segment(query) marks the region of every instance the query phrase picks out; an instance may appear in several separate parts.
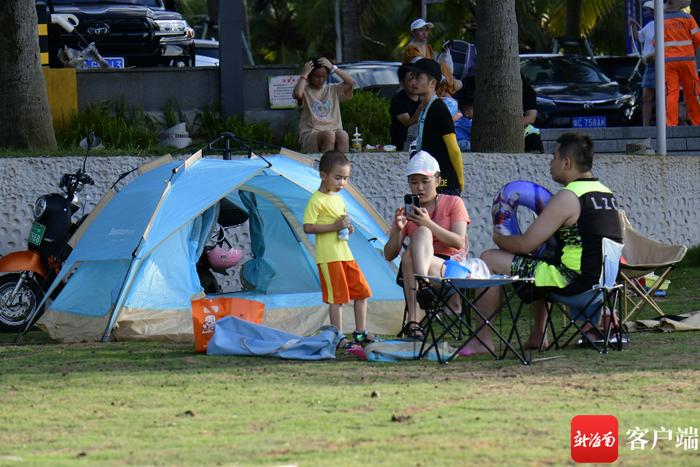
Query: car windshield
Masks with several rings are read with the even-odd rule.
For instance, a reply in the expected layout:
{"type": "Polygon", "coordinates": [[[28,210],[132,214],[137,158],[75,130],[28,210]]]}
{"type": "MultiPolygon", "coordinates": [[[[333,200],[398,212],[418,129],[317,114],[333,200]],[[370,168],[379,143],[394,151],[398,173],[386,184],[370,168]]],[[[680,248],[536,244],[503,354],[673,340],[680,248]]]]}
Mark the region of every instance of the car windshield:
{"type": "Polygon", "coordinates": [[[111,4],[138,5],[150,7],[161,7],[162,5],[161,0],[51,0],[53,4],[62,4],[66,5],[75,4],[111,4]]]}
{"type": "Polygon", "coordinates": [[[602,84],[610,82],[610,79],[605,75],[591,62],[582,58],[568,57],[542,57],[540,58],[531,58],[525,59],[521,66],[521,70],[524,76],[533,84],[576,83],[602,84]]]}

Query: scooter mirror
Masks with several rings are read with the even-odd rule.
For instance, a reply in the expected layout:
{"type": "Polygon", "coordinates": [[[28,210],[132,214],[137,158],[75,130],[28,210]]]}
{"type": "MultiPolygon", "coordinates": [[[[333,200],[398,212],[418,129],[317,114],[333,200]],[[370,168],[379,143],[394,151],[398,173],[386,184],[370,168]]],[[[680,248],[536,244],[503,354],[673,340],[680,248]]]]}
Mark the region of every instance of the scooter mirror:
{"type": "Polygon", "coordinates": [[[79,147],[84,150],[93,149],[99,149],[103,148],[101,138],[93,135],[92,138],[89,136],[81,140],[79,144],[79,147]]]}

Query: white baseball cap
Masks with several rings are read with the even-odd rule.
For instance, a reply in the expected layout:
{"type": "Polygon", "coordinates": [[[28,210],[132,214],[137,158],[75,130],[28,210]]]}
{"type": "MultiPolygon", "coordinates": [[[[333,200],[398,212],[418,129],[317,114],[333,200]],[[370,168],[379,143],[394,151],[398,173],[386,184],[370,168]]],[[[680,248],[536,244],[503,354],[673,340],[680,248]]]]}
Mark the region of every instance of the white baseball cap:
{"type": "Polygon", "coordinates": [[[421,150],[416,153],[413,157],[411,157],[406,167],[405,174],[407,177],[414,174],[420,174],[428,176],[433,176],[440,171],[439,163],[428,152],[421,150]]]}
{"type": "Polygon", "coordinates": [[[647,8],[653,10],[654,10],[655,6],[654,7],[654,2],[653,0],[649,0],[645,2],[644,2],[642,6],[642,8],[647,8]]]}
{"type": "Polygon", "coordinates": [[[426,22],[423,18],[419,18],[415,20],[410,24],[410,28],[411,32],[415,30],[420,29],[424,27],[433,28],[433,23],[429,22],[426,22]]]}

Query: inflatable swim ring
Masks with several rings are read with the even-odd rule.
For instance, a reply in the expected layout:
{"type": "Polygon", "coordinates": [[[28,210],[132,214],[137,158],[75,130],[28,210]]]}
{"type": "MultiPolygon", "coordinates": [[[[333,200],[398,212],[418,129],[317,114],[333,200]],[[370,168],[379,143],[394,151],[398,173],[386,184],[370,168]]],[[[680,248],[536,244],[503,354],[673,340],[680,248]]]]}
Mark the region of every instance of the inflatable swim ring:
{"type": "MultiPolygon", "coordinates": [[[[518,206],[523,206],[528,208],[538,215],[540,214],[553,195],[549,190],[533,182],[524,180],[518,180],[505,184],[494,198],[492,206],[492,213],[495,231],[504,236],[518,235],[522,233],[518,222],[517,211],[518,206]]],[[[548,258],[554,256],[559,246],[555,234],[532,253],[536,257],[548,258]]]]}

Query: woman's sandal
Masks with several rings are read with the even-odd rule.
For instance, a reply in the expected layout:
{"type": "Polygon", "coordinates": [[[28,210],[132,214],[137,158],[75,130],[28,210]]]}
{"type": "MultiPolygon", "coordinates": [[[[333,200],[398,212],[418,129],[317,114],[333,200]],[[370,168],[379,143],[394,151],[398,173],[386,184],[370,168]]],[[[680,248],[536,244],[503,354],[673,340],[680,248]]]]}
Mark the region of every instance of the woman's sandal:
{"type": "Polygon", "coordinates": [[[415,321],[408,321],[404,327],[403,336],[408,339],[420,340],[421,341],[425,339],[424,333],[419,323],[415,321]]]}

